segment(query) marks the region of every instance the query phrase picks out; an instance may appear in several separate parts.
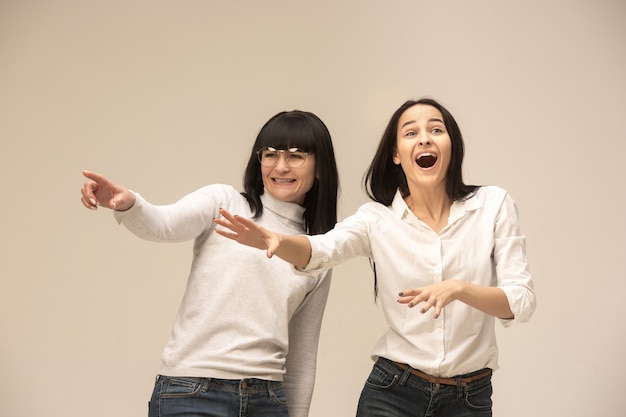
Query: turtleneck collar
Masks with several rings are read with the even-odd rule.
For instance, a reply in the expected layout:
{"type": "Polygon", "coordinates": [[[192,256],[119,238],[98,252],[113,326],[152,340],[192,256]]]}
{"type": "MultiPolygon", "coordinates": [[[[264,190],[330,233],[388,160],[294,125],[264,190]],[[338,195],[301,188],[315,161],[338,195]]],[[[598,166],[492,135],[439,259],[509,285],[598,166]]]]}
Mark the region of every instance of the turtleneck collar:
{"type": "Polygon", "coordinates": [[[279,200],[274,197],[265,189],[264,192],[261,196],[261,201],[264,208],[285,219],[298,225],[302,228],[304,228],[304,219],[303,217],[305,209],[304,207],[296,203],[290,202],[286,202],[279,200]]]}

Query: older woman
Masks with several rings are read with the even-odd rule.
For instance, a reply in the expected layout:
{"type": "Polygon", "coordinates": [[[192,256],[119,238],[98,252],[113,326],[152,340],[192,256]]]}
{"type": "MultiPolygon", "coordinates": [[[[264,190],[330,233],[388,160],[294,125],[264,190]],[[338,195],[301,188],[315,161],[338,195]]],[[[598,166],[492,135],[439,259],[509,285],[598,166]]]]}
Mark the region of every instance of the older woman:
{"type": "Polygon", "coordinates": [[[216,236],[214,220],[221,208],[245,214],[257,224],[287,234],[322,233],[331,229],[336,222],[338,176],[331,137],[324,123],[314,113],[297,111],[278,113],[263,126],[252,148],[244,177],[244,192],[240,193],[231,186],[219,184],[205,186],[170,205],[158,206],[151,204],[140,195],[114,183],[100,174],[84,172],[89,181],[82,187],[82,203],[88,208],[106,207],[114,210],[116,219],[140,238],[156,241],[194,240],[193,259],[185,293],[170,338],[165,347],[149,410],[149,417],[185,416],[190,417],[307,417],[313,389],[319,333],[330,284],[330,273],[320,273],[311,278],[295,274],[287,264],[279,260],[268,262],[260,252],[216,236]]]}

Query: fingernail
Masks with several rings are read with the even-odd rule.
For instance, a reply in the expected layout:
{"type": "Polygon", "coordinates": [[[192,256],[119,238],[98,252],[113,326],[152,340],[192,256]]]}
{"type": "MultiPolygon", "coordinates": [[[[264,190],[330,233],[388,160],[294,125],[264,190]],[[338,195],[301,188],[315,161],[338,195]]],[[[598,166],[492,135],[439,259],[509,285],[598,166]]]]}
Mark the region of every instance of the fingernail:
{"type": "Polygon", "coordinates": [[[113,202],[112,204],[112,208],[115,209],[116,207],[116,203],[113,202]]]}
{"type": "Polygon", "coordinates": [[[403,292],[399,292],[398,296],[399,294],[399,296],[403,296],[403,292]]]}
{"type": "Polygon", "coordinates": [[[96,205],[97,205],[97,203],[95,199],[94,198],[90,198],[89,201],[91,204],[96,205]]]}

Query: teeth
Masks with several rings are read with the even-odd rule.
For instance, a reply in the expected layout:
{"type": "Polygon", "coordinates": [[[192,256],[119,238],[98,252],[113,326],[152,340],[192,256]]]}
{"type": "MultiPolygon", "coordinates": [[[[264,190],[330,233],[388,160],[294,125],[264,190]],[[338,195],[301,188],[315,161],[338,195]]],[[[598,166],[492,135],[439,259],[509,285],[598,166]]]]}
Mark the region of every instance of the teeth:
{"type": "Polygon", "coordinates": [[[434,155],[429,153],[426,153],[419,155],[417,159],[419,159],[426,156],[434,156],[434,155]]]}
{"type": "Polygon", "coordinates": [[[274,181],[278,183],[290,183],[295,181],[296,180],[290,179],[276,179],[275,177],[274,181]]]}

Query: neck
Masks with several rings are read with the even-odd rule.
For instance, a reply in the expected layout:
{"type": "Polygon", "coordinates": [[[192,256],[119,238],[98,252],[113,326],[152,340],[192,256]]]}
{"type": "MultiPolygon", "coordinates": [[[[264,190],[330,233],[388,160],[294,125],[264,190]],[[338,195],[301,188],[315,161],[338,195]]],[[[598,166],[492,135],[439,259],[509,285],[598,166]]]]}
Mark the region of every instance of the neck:
{"type": "Polygon", "coordinates": [[[443,188],[435,189],[410,189],[411,194],[404,199],[408,207],[418,218],[426,223],[437,233],[443,229],[447,224],[452,202],[443,188]]]}

